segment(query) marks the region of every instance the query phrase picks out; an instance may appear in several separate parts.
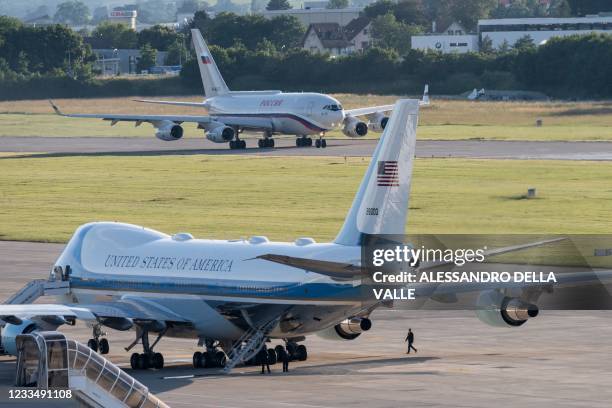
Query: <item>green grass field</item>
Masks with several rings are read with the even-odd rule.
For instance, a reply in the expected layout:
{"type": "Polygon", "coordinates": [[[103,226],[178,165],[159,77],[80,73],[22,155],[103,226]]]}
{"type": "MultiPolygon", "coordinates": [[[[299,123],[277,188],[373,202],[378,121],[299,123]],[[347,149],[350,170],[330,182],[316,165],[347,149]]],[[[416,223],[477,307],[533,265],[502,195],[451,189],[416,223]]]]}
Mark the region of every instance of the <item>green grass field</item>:
{"type": "MultiPolygon", "coordinates": [[[[300,236],[311,236],[318,240],[331,240],[340,227],[369,159],[324,157],[268,158],[233,156],[159,156],[135,157],[121,156],[21,158],[4,153],[0,161],[0,239],[63,242],[69,238],[77,226],[90,221],[109,220],[136,223],[169,233],[188,231],[201,238],[236,238],[265,233],[272,240],[291,240],[300,236]]],[[[507,161],[440,159],[418,159],[415,163],[408,227],[411,233],[608,233],[612,230],[612,166],[602,162],[546,161],[507,161]],[[538,199],[523,199],[528,187],[538,188],[538,199]]]]}
{"type": "MultiPolygon", "coordinates": [[[[418,134],[419,139],[485,139],[508,140],[612,140],[612,102],[552,102],[548,103],[504,102],[479,102],[435,100],[432,106],[422,109],[418,134]],[[542,119],[544,126],[535,127],[536,119],[542,119]]],[[[0,102],[0,136],[52,136],[153,137],[154,130],[148,123],[136,128],[130,123],[121,123],[111,128],[108,121],[64,118],[52,114],[48,101],[26,101],[0,102]]],[[[172,107],[137,103],[128,98],[104,98],[100,99],[76,99],[56,100],[57,104],[66,112],[93,113],[177,114],[206,114],[201,110],[194,108],[172,107]]],[[[387,96],[340,94],[335,96],[348,108],[387,104],[393,103],[400,96],[387,96]]],[[[203,137],[202,131],[191,124],[185,124],[185,137],[203,137]]],[[[202,97],[166,97],[162,99],[200,101],[202,97]]],[[[340,131],[328,132],[328,137],[345,137],[340,131]]],[[[377,133],[370,132],[367,137],[378,137],[377,133]]]]}

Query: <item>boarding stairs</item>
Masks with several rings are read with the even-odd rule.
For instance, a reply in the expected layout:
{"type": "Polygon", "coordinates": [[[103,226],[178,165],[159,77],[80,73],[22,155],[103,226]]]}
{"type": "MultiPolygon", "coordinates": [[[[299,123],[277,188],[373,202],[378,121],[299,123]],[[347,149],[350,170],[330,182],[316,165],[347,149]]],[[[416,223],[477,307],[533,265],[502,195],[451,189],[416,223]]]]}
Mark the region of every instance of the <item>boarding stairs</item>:
{"type": "Polygon", "coordinates": [[[102,356],[83,344],[67,338],[64,334],[54,331],[47,332],[34,332],[17,336],[17,347],[19,351],[17,359],[16,386],[20,388],[29,388],[37,390],[40,395],[60,395],[75,399],[84,406],[100,408],[122,408],[126,407],[137,408],[169,408],[166,404],[149,392],[148,388],[102,356]]]}
{"type": "Polygon", "coordinates": [[[265,344],[268,334],[277,324],[280,318],[281,317],[276,317],[263,325],[262,327],[252,327],[243,334],[240,339],[235,342],[233,347],[228,354],[228,359],[224,368],[224,372],[228,374],[237,365],[243,362],[246,362],[257,354],[265,344]]]}
{"type": "Polygon", "coordinates": [[[30,304],[36,301],[40,296],[49,296],[65,294],[69,292],[69,281],[36,279],[29,282],[23,287],[4,302],[4,304],[30,304]]]}
{"type": "MultiPolygon", "coordinates": [[[[42,296],[54,296],[68,294],[70,291],[69,281],[65,280],[54,280],[36,279],[29,282],[14,294],[2,303],[9,305],[28,304],[33,303],[42,296]]],[[[0,332],[6,323],[4,320],[0,320],[0,332]]],[[[5,351],[0,343],[0,355],[4,355],[5,351]]]]}

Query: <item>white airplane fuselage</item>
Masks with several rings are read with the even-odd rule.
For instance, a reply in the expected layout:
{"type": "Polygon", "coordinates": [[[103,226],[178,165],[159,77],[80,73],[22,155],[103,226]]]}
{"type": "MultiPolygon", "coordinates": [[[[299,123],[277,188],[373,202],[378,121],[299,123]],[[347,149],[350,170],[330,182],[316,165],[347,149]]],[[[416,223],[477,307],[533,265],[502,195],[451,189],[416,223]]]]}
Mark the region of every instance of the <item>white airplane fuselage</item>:
{"type": "Polygon", "coordinates": [[[345,114],[339,101],[328,95],[317,93],[232,92],[228,94],[220,95],[206,99],[204,106],[208,109],[209,114],[221,122],[236,123],[244,123],[243,129],[272,129],[271,133],[282,134],[309,135],[319,134],[340,127],[343,123],[345,114]]]}
{"type": "Polygon", "coordinates": [[[135,304],[162,309],[170,314],[194,323],[189,329],[176,328],[167,332],[168,336],[230,339],[239,338],[242,332],[219,312],[224,306],[238,303],[256,305],[282,310],[290,307],[296,319],[293,326],[278,327],[270,336],[282,337],[303,335],[318,331],[361,309],[359,289],[354,282],[338,282],[319,274],[255,258],[267,253],[354,263],[360,263],[360,248],[329,243],[319,245],[308,239],[297,240],[293,243],[270,242],[264,237],[254,237],[249,240],[226,241],[193,239],[186,235],[171,236],[127,223],[89,223],[79,228],[55,265],[63,266],[70,265],[70,285],[73,298],[79,304],[90,304],[102,302],[131,301],[135,304]]]}

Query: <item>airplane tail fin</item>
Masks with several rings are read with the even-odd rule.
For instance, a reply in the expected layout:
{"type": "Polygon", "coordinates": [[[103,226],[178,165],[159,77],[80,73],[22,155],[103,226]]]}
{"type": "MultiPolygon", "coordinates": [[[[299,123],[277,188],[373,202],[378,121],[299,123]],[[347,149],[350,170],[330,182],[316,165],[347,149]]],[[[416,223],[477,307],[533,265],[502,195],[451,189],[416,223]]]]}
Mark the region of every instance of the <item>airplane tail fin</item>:
{"type": "Polygon", "coordinates": [[[191,29],[192,39],[196,52],[198,60],[198,64],[206,98],[229,93],[229,89],[220,73],[207,45],[198,29],[191,29]]]}
{"type": "Polygon", "coordinates": [[[404,234],[405,228],[416,143],[416,131],[418,119],[419,101],[412,99],[405,99],[396,101],[393,112],[376,148],[364,177],[343,225],[334,242],[343,245],[361,245],[364,234],[404,234]]]}

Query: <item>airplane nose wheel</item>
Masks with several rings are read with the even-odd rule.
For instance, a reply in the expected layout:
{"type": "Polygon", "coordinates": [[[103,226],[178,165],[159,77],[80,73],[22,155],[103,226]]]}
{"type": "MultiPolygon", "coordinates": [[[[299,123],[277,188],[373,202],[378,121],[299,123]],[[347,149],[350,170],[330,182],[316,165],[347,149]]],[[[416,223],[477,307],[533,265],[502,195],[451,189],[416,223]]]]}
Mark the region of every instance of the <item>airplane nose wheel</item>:
{"type": "Polygon", "coordinates": [[[315,144],[316,148],[326,148],[326,140],[322,138],[315,140],[315,144]]]}
{"type": "Polygon", "coordinates": [[[87,345],[92,350],[101,354],[108,354],[109,350],[109,341],[105,338],[100,337],[107,334],[102,331],[100,325],[95,325],[93,328],[93,334],[92,332],[93,337],[88,340],[87,345]]]}

